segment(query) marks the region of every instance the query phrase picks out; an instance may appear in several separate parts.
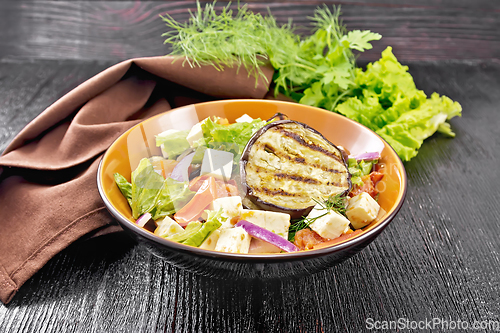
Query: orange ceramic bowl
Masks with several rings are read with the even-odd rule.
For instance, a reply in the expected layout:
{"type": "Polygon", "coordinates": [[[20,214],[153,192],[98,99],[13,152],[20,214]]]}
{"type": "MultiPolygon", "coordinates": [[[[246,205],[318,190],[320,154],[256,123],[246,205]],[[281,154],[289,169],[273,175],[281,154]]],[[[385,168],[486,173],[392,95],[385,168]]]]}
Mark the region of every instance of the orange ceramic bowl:
{"type": "Polygon", "coordinates": [[[322,109],[289,102],[269,100],[223,100],[191,105],[171,110],[146,120],[130,129],[119,137],[109,148],[103,157],[98,170],[97,180],[99,192],[106,207],[128,233],[154,254],[177,266],[203,275],[236,278],[281,278],[309,274],[323,270],[343,261],[357,253],[375,239],[397,214],[403,203],[405,197],[407,182],[405,170],[403,164],[393,149],[379,136],[364,126],[345,117],[322,109]],[[331,246],[321,246],[316,249],[291,253],[267,254],[236,254],[205,250],[170,241],[157,236],[151,231],[134,223],[128,203],[114,182],[113,174],[118,172],[130,180],[131,171],[135,169],[141,158],[162,154],[155,144],[155,135],[168,129],[189,129],[198,122],[210,116],[216,116],[226,118],[231,122],[245,113],[254,118],[268,119],[279,112],[285,114],[291,119],[304,123],[320,132],[335,145],[344,147],[352,154],[382,150],[380,162],[384,176],[377,186],[379,191],[378,201],[384,212],[358,235],[331,246]]]}

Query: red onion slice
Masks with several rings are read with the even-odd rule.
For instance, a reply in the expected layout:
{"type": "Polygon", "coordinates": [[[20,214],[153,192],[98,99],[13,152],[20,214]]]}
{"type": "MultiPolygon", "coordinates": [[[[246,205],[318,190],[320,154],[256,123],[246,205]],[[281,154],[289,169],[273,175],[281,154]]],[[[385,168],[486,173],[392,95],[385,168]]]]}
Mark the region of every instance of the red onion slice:
{"type": "Polygon", "coordinates": [[[145,213],[137,219],[135,223],[141,227],[144,227],[148,221],[152,218],[152,215],[149,213],[145,213]]]}
{"type": "Polygon", "coordinates": [[[170,175],[170,178],[180,182],[184,182],[189,181],[189,167],[195,154],[194,152],[189,154],[180,160],[180,162],[175,166],[170,175]]]}
{"type": "Polygon", "coordinates": [[[267,242],[278,247],[284,251],[288,252],[292,252],[299,251],[299,248],[292,243],[280,236],[270,231],[245,220],[240,220],[234,227],[242,227],[246,232],[252,236],[267,242]]]}
{"type": "Polygon", "coordinates": [[[380,159],[381,155],[380,152],[366,152],[368,153],[364,153],[356,155],[350,155],[349,158],[353,158],[357,160],[355,161],[359,161],[363,160],[368,161],[379,159],[380,159]]]}

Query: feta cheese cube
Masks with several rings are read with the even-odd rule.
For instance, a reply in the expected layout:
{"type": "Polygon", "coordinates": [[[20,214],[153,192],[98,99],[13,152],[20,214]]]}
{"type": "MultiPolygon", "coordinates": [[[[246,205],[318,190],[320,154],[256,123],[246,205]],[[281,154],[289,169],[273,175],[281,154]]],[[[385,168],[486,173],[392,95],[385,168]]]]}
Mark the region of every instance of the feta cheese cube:
{"type": "Polygon", "coordinates": [[[222,216],[228,219],[222,224],[222,228],[232,227],[236,224],[240,217],[243,211],[242,200],[240,196],[230,196],[228,197],[224,197],[215,199],[210,205],[209,208],[210,210],[219,211],[219,209],[222,209],[222,216]]]}
{"type": "Polygon", "coordinates": [[[361,193],[349,199],[346,214],[354,228],[357,229],[364,227],[371,223],[377,216],[379,212],[380,208],[379,204],[366,192],[361,192],[361,193]]]}
{"type": "Polygon", "coordinates": [[[241,215],[241,219],[246,220],[250,222],[268,230],[286,239],[288,238],[288,232],[290,224],[290,215],[283,213],[267,211],[259,210],[243,210],[241,215]]]}
{"type": "Polygon", "coordinates": [[[329,239],[334,239],[340,236],[349,230],[350,221],[342,215],[334,211],[329,211],[324,208],[322,204],[316,204],[306,218],[312,219],[316,219],[309,226],[312,230],[319,234],[321,237],[329,239]]]}
{"type": "Polygon", "coordinates": [[[199,247],[199,248],[209,250],[215,250],[216,246],[217,243],[220,236],[220,230],[218,229],[216,229],[207,237],[199,247]]]}
{"type": "Polygon", "coordinates": [[[200,172],[200,175],[205,175],[207,174],[223,180],[228,181],[231,177],[233,165],[233,159],[234,155],[232,153],[213,149],[206,149],[204,155],[200,172]]]}
{"type": "MultiPolygon", "coordinates": [[[[286,239],[288,238],[288,232],[290,224],[290,215],[282,213],[258,210],[242,210],[241,218],[272,232],[286,239]]],[[[253,238],[250,245],[249,253],[277,253],[281,252],[281,249],[274,245],[259,239],[253,238]]]]}
{"type": "Polygon", "coordinates": [[[234,253],[248,253],[250,245],[251,237],[242,227],[238,227],[231,228],[221,229],[219,238],[215,247],[215,251],[218,251],[234,253]]]}
{"type": "Polygon", "coordinates": [[[162,221],[158,222],[157,223],[157,227],[154,232],[155,235],[165,238],[171,236],[180,232],[184,231],[184,228],[183,228],[174,220],[168,216],[166,216],[162,221]]]}
{"type": "Polygon", "coordinates": [[[250,115],[245,114],[240,117],[236,119],[235,118],[235,122],[239,123],[246,122],[252,122],[254,119],[249,116],[250,115]]]}
{"type": "Polygon", "coordinates": [[[203,122],[199,122],[192,127],[186,138],[192,148],[194,143],[194,142],[202,138],[203,138],[203,134],[201,125],[202,123],[203,122]]]}

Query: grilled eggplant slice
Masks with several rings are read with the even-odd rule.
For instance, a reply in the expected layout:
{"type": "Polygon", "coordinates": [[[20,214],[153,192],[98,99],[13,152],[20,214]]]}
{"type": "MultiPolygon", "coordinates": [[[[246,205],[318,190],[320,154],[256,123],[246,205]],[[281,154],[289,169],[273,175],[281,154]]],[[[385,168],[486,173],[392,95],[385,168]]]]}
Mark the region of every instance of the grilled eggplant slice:
{"type": "Polygon", "coordinates": [[[332,195],[348,193],[351,187],[350,174],[341,150],[325,138],[317,131],[303,123],[290,120],[280,120],[268,124],[255,133],[249,141],[244,150],[240,162],[240,171],[242,183],[248,200],[255,206],[261,209],[276,211],[290,214],[292,219],[299,218],[306,215],[316,203],[315,199],[321,201],[332,195]]]}

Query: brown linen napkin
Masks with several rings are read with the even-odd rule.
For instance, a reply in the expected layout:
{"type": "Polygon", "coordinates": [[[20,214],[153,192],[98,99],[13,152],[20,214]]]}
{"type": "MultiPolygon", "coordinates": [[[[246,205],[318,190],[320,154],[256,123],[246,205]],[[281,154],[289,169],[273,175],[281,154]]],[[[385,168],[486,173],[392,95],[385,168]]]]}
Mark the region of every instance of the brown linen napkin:
{"type": "MultiPolygon", "coordinates": [[[[49,260],[56,254],[81,237],[119,229],[104,207],[99,196],[96,183],[97,166],[104,151],[119,135],[143,119],[175,107],[209,100],[225,98],[264,98],[270,86],[263,79],[258,82],[242,68],[227,68],[221,72],[212,67],[191,68],[180,59],[174,63],[170,57],[133,58],[113,66],[85,82],[64,96],[40,114],[17,135],[0,157],[0,265],[0,301],[8,303],[19,288],[49,260]]],[[[262,68],[270,83],[273,70],[271,66],[262,68]]]]}

